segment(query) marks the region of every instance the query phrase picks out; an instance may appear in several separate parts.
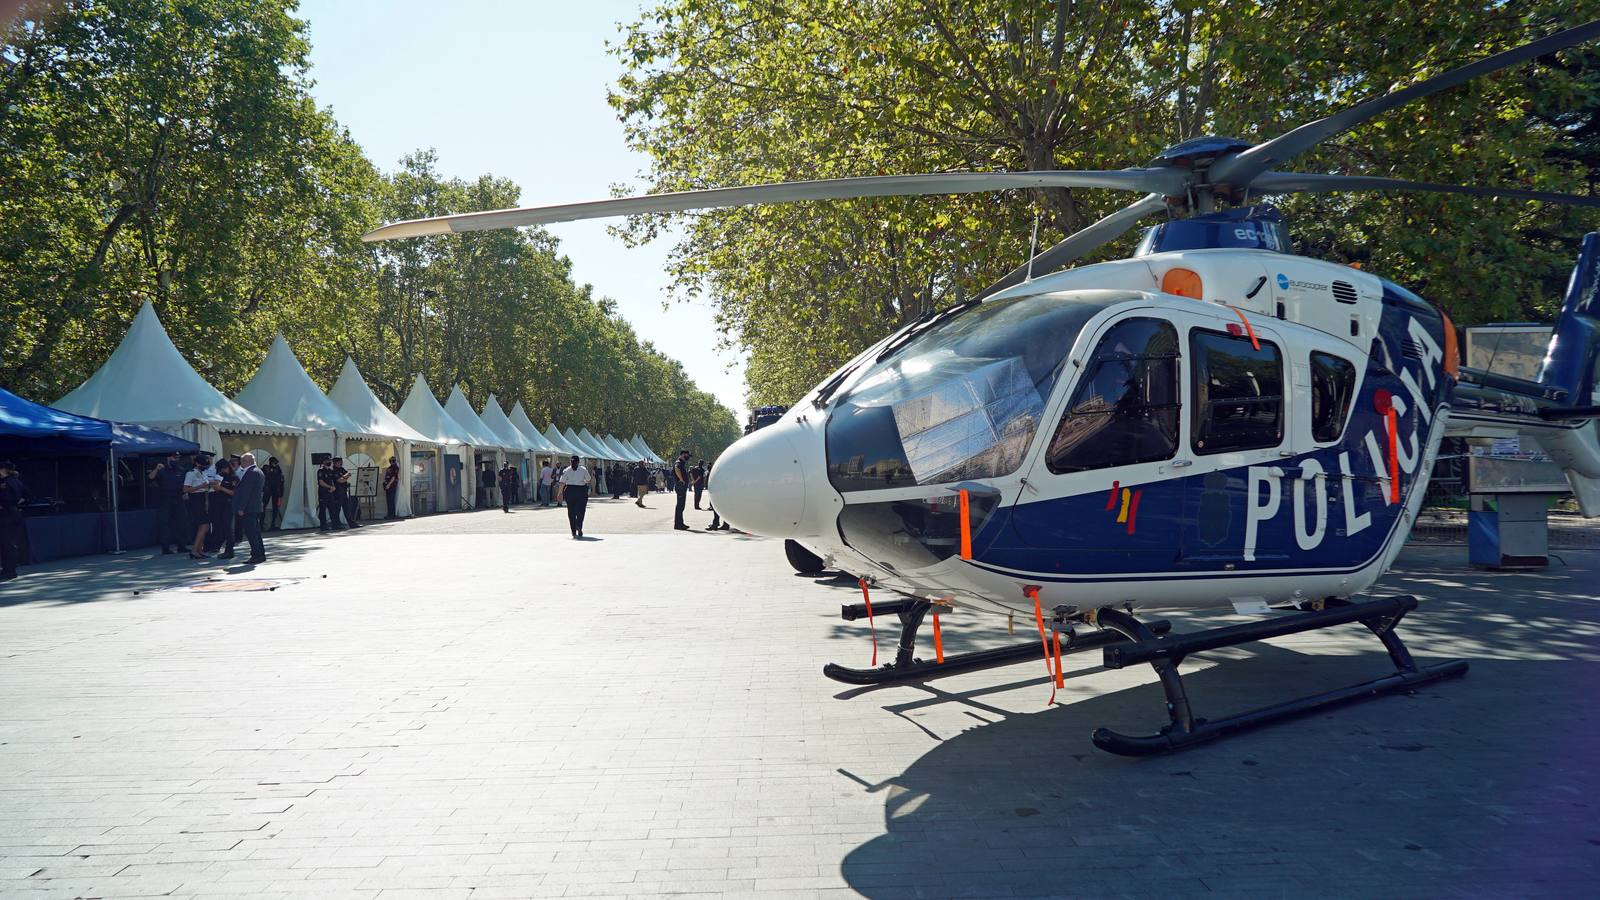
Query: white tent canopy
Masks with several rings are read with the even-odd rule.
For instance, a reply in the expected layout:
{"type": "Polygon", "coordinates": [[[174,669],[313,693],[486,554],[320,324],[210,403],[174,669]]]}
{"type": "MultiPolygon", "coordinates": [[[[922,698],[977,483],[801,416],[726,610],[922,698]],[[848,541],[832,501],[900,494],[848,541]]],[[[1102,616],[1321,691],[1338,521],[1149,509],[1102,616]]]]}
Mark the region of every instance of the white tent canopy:
{"type": "Polygon", "coordinates": [[[579,439],[592,448],[599,454],[597,458],[606,460],[610,460],[616,457],[615,453],[606,447],[601,441],[585,428],[581,430],[578,435],[579,439]]]}
{"type": "Polygon", "coordinates": [[[289,529],[312,525],[303,491],[295,489],[308,469],[303,429],[260,415],[231,400],[207,383],[181,355],[160,323],[150,302],[143,303],[123,340],[98,371],[76,389],[54,403],[57,408],[82,415],[146,425],[192,440],[211,453],[256,452],[264,463],[267,456],[278,456],[285,471],[286,494],[282,526],[289,529]]]}
{"type": "Polygon", "coordinates": [[[580,456],[592,459],[599,459],[604,457],[597,450],[584,441],[570,427],[563,430],[562,434],[569,445],[579,450],[580,456]]]}
{"type": "Polygon", "coordinates": [[[311,379],[280,333],[274,338],[267,355],[254,377],[235,397],[235,401],[246,408],[263,416],[312,431],[328,431],[349,434],[368,434],[328,398],[311,379]]]}
{"type": "MultiPolygon", "coordinates": [[[[329,400],[365,432],[395,439],[398,443],[397,455],[401,474],[396,500],[396,514],[405,517],[413,514],[412,502],[413,480],[416,464],[411,456],[414,448],[436,448],[439,442],[425,436],[407,424],[381,403],[368,386],[352,359],[347,356],[337,380],[328,393],[329,400]]],[[[425,458],[422,465],[439,465],[438,459],[428,462],[425,458]]],[[[437,485],[437,472],[432,482],[437,485]]]]}
{"type": "Polygon", "coordinates": [[[509,420],[518,431],[527,437],[534,452],[544,455],[560,454],[562,451],[550,442],[531,421],[527,416],[521,402],[517,401],[509,415],[509,420]]]}
{"type": "Polygon", "coordinates": [[[608,434],[602,438],[603,443],[618,454],[618,458],[630,462],[637,461],[638,457],[629,449],[613,436],[608,434]]]}
{"type": "MultiPolygon", "coordinates": [[[[456,457],[463,468],[470,468],[473,462],[472,440],[464,428],[439,404],[424,377],[418,374],[406,399],[397,412],[398,418],[430,440],[446,448],[447,452],[456,457]]],[[[460,495],[462,508],[471,508],[475,500],[474,492],[463,490],[460,495]]],[[[439,508],[445,509],[448,494],[440,494],[438,498],[439,508]]],[[[445,479],[449,473],[441,470],[440,478],[445,479]]]]}
{"type": "Polygon", "coordinates": [[[511,451],[521,449],[507,444],[507,440],[495,435],[492,429],[488,428],[472,408],[459,385],[453,387],[443,409],[472,437],[471,443],[480,450],[502,450],[511,451]]]}
{"type": "Polygon", "coordinates": [[[499,403],[495,395],[491,392],[486,401],[479,419],[505,447],[525,451],[534,449],[527,438],[512,423],[499,403]]]}
{"type": "Polygon", "coordinates": [[[148,425],[168,430],[194,421],[245,433],[300,434],[300,430],[255,413],[224,396],[201,377],[181,355],[158,320],[152,305],[146,300],[135,317],[123,341],[100,368],[76,389],[52,404],[63,411],[105,419],[148,425]]]}
{"type": "Polygon", "coordinates": [[[636,434],[631,440],[632,445],[636,446],[644,455],[645,458],[658,463],[665,462],[658,455],[653,452],[640,436],[636,434]]]}
{"type": "Polygon", "coordinates": [[[329,400],[363,431],[421,444],[436,444],[441,442],[422,434],[381,403],[371,390],[351,358],[346,357],[338,379],[328,393],[329,400]]]}
{"type": "Polygon", "coordinates": [[[565,437],[553,424],[547,426],[543,433],[545,437],[552,445],[557,447],[562,456],[585,455],[582,451],[570,444],[565,437]]]}

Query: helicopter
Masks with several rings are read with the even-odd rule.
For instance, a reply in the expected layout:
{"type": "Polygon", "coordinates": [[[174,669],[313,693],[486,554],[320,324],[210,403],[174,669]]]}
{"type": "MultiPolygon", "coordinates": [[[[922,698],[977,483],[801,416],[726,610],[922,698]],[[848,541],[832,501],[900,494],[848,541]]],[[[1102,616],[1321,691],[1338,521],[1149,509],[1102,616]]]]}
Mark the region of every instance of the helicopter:
{"type": "Polygon", "coordinates": [[[1294,255],[1283,216],[1260,198],[1299,192],[1408,190],[1512,198],[1600,208],[1600,197],[1366,176],[1278,171],[1282,162],[1391,109],[1489,73],[1600,37],[1599,21],[1576,26],[1355,105],[1259,144],[1208,135],[1169,147],[1143,168],[1091,171],[963,172],[833,179],[699,190],[433,217],[383,225],[364,239],[385,240],[604,217],[782,202],[1071,186],[1138,191],[1140,198],[1036,255],[976,296],[923,316],[866,348],[765,427],[752,430],[721,455],[709,483],[716,510],[741,530],[780,539],[859,579],[863,602],[843,605],[844,619],[873,618],[872,589],[894,593],[875,613],[898,616],[901,637],[892,662],[868,668],[827,665],[825,675],[852,685],[889,685],[1044,658],[1055,686],[1062,685],[1062,655],[1100,649],[1105,668],[1151,664],[1165,693],[1168,722],[1146,736],[1097,729],[1090,738],[1103,751],[1136,756],[1179,750],[1275,721],[1464,674],[1465,659],[1419,665],[1395,631],[1415,597],[1360,598],[1396,559],[1416,518],[1443,437],[1533,437],[1563,469],[1584,516],[1600,515],[1600,232],[1585,236],[1539,377],[1530,381],[1463,367],[1450,317],[1402,285],[1346,265],[1294,255]],[[1192,653],[1352,623],[1366,626],[1382,643],[1396,671],[1376,679],[1213,720],[1196,714],[1178,667],[1192,653]],[[946,657],[939,642],[940,612],[959,608],[1033,620],[1039,640],[946,657]],[[1145,613],[1196,608],[1260,614],[1247,622],[1179,634],[1145,613]],[[1160,213],[1130,258],[1062,268],[1160,213]],[[915,656],[916,637],[932,612],[937,659],[915,656]]]}

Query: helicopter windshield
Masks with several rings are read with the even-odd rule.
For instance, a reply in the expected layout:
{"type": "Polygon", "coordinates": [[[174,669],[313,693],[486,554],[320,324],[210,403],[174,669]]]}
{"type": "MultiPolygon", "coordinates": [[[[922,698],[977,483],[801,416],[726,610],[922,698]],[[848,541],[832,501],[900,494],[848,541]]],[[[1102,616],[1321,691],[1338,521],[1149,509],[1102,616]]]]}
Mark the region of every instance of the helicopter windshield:
{"type": "Polygon", "coordinates": [[[1112,304],[1136,297],[1128,292],[1091,291],[1066,294],[1024,296],[985,302],[916,336],[888,358],[868,369],[839,403],[828,422],[826,443],[830,483],[841,492],[908,487],[1006,475],[1017,469],[1035,433],[1045,403],[1080,330],[1089,319],[1112,304]]]}

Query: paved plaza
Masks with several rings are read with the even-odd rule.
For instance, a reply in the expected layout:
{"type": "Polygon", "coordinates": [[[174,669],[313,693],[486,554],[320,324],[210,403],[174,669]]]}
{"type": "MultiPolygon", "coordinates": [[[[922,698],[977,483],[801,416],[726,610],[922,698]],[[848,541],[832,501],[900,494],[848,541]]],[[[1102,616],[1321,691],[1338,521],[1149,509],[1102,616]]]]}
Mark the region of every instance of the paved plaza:
{"type": "MultiPolygon", "coordinates": [[[[1409,550],[1380,591],[1417,593],[1424,604],[1401,628],[1419,658],[1470,657],[1466,678],[1280,725],[1171,757],[1129,761],[1094,750],[1088,736],[1097,724],[1140,733],[1164,720],[1150,667],[1108,673],[1084,655],[1053,708],[1042,661],[886,690],[849,689],[819,675],[828,660],[865,667],[871,654],[867,622],[840,622],[838,604],[859,598],[851,583],[793,575],[777,542],[732,533],[672,533],[669,501],[656,494],[648,511],[610,500],[594,504],[584,542],[570,540],[560,509],[492,510],[271,540],[272,561],[252,572],[141,554],[79,559],[33,569],[0,592],[0,897],[160,896],[455,898],[695,895],[1398,897],[1593,896],[1600,853],[1600,552],[1570,551],[1546,572],[1517,574],[1470,571],[1460,546],[1409,550]],[[282,580],[272,592],[195,592],[179,585],[250,576],[282,580]]],[[[1386,673],[1389,662],[1365,630],[1350,626],[1207,654],[1185,664],[1198,713],[1214,715],[1386,673]]],[[[944,619],[950,652],[1028,639],[969,612],[944,619]]],[[[879,642],[888,654],[894,630],[880,617],[879,642]]]]}

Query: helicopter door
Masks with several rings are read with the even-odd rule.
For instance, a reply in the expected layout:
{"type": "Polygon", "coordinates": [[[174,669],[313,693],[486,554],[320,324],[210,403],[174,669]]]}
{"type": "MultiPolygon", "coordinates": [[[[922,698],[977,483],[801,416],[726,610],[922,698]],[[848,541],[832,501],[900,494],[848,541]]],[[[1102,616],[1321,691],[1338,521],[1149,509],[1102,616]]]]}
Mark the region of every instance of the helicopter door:
{"type": "Polygon", "coordinates": [[[1279,466],[1292,452],[1288,431],[1289,362],[1274,331],[1256,324],[1253,337],[1233,324],[1212,321],[1190,329],[1187,342],[1190,375],[1188,448],[1194,463],[1186,479],[1181,547],[1184,566],[1204,570],[1225,570],[1283,561],[1287,558],[1279,530],[1264,526],[1260,515],[1273,507],[1273,496],[1281,513],[1289,508],[1282,500],[1288,479],[1270,476],[1270,467],[1279,466]],[[1257,508],[1252,512],[1252,487],[1256,493],[1257,508]]]}
{"type": "Polygon", "coordinates": [[[1177,552],[1181,485],[1171,479],[1171,464],[1180,453],[1181,359],[1178,327],[1164,311],[1141,310],[1102,327],[1063,408],[1051,426],[1050,437],[1034,463],[1011,513],[1016,539],[1026,546],[1051,549],[1048,558],[1034,554],[1036,566],[1109,573],[1170,567],[1177,552]]]}

